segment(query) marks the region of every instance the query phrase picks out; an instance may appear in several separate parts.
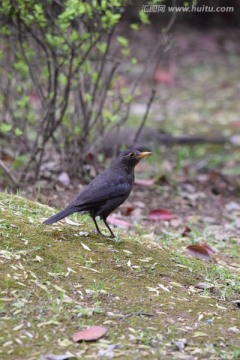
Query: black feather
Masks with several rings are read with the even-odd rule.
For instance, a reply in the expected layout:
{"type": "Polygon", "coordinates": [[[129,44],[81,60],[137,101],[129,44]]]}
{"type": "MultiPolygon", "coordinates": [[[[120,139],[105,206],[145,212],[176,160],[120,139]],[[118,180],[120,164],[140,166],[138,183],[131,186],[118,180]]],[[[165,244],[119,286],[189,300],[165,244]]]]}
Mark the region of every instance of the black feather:
{"type": "Polygon", "coordinates": [[[74,208],[67,208],[63,210],[49,218],[42,223],[48,225],[59,221],[64,218],[72,214],[78,210],[74,208]]]}

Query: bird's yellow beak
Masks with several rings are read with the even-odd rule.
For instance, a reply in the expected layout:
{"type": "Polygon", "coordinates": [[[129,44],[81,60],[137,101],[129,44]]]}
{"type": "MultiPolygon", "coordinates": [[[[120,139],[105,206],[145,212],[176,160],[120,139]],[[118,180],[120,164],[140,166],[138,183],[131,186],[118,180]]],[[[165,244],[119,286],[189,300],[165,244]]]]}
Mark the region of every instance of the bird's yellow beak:
{"type": "Polygon", "coordinates": [[[142,159],[143,158],[151,155],[153,153],[151,152],[142,152],[141,154],[137,156],[138,159],[142,159]]]}

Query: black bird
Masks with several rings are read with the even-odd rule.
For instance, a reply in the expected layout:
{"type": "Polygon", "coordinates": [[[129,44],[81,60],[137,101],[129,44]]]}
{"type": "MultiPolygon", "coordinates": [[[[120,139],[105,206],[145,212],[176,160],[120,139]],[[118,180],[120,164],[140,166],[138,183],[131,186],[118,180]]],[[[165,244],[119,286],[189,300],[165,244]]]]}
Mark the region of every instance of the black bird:
{"type": "Polygon", "coordinates": [[[96,219],[97,215],[102,219],[110,232],[111,237],[115,237],[107,221],[109,214],[122,204],[127,198],[131,192],[134,181],[134,168],[141,159],[152,154],[149,152],[141,152],[136,150],[127,151],[121,152],[119,156],[112,162],[111,166],[100,174],[81,190],[72,201],[67,208],[45,220],[43,224],[52,224],[76,212],[88,212],[92,218],[95,224],[98,233],[101,234],[96,219]]]}

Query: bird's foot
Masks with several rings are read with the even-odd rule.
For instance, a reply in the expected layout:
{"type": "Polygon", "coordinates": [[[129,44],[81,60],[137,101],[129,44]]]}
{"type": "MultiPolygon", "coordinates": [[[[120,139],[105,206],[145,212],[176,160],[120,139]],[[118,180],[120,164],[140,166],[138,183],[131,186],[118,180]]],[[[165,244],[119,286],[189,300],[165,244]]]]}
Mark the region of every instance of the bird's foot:
{"type": "Polygon", "coordinates": [[[105,236],[99,231],[95,230],[92,232],[96,235],[105,236]]]}

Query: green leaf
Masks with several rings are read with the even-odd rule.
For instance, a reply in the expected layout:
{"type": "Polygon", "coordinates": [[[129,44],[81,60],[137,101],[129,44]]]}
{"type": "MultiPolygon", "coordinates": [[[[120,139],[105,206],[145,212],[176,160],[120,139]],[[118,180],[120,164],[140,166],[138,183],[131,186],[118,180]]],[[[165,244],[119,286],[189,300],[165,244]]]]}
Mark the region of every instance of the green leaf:
{"type": "Polygon", "coordinates": [[[0,132],[5,133],[7,133],[11,131],[12,127],[12,125],[10,124],[8,124],[4,122],[5,123],[0,124],[0,132]]]}
{"type": "Polygon", "coordinates": [[[145,11],[140,11],[139,14],[139,18],[142,23],[146,25],[149,24],[150,24],[149,18],[147,14],[148,13],[143,12],[145,11]]]}
{"type": "Polygon", "coordinates": [[[122,49],[121,52],[124,56],[129,56],[130,52],[130,49],[128,48],[124,48],[126,49],[122,49]]]}
{"type": "Polygon", "coordinates": [[[129,44],[129,42],[127,38],[120,36],[118,36],[117,39],[120,44],[124,47],[127,47],[129,44]]]}
{"type": "Polygon", "coordinates": [[[117,24],[121,16],[120,14],[113,14],[111,11],[107,10],[106,9],[105,15],[102,16],[101,19],[103,29],[111,28],[112,27],[116,24],[117,24]]]}
{"type": "Polygon", "coordinates": [[[126,104],[130,104],[132,102],[133,98],[133,96],[131,95],[127,95],[124,99],[124,103],[126,104]]]}
{"type": "Polygon", "coordinates": [[[138,62],[137,58],[133,57],[132,59],[131,57],[131,63],[134,65],[136,65],[138,62]]]}
{"type": "Polygon", "coordinates": [[[85,99],[87,103],[90,103],[92,99],[92,95],[88,93],[85,93],[85,99]]]}
{"type": "Polygon", "coordinates": [[[18,128],[16,128],[15,131],[15,135],[18,136],[22,135],[24,133],[18,128]]]}
{"type": "Polygon", "coordinates": [[[26,96],[24,96],[20,99],[17,101],[16,102],[17,105],[21,108],[26,108],[28,106],[29,102],[29,97],[25,95],[26,96]]]}
{"type": "Polygon", "coordinates": [[[102,54],[106,54],[105,53],[107,49],[107,43],[105,42],[100,42],[102,43],[98,43],[97,46],[97,47],[102,54]]]}
{"type": "Polygon", "coordinates": [[[61,45],[62,45],[62,50],[63,48],[63,44],[66,44],[63,36],[58,35],[54,35],[51,33],[46,33],[45,38],[46,36],[46,41],[47,41],[49,45],[55,48],[56,48],[61,45]]]}
{"type": "Polygon", "coordinates": [[[95,82],[96,82],[99,76],[99,73],[97,72],[92,72],[91,75],[92,80],[95,82]]]}
{"type": "Polygon", "coordinates": [[[133,30],[137,31],[139,28],[139,24],[135,23],[134,23],[130,25],[130,28],[133,30]]]}
{"type": "Polygon", "coordinates": [[[75,136],[79,136],[81,133],[81,127],[78,125],[74,127],[74,134],[75,136]]]}
{"type": "Polygon", "coordinates": [[[47,23],[47,21],[44,15],[42,5],[40,4],[35,4],[34,7],[34,14],[35,20],[39,25],[41,27],[45,27],[47,23]]]}
{"type": "Polygon", "coordinates": [[[107,6],[107,0],[101,0],[101,6],[102,10],[106,10],[107,6]]]}
{"type": "Polygon", "coordinates": [[[106,121],[107,120],[111,122],[115,122],[117,119],[117,114],[113,115],[115,114],[113,114],[108,110],[104,110],[103,113],[103,117],[106,121]]]}
{"type": "Polygon", "coordinates": [[[66,85],[68,80],[67,76],[66,75],[62,73],[62,74],[59,75],[59,80],[62,85],[66,85]]]}
{"type": "MultiPolygon", "coordinates": [[[[0,33],[5,36],[10,36],[11,34],[11,30],[6,26],[1,25],[0,29],[0,33]]],[[[0,12],[1,14],[1,10],[0,12]]]]}
{"type": "Polygon", "coordinates": [[[29,69],[28,70],[28,65],[22,60],[17,61],[16,64],[15,62],[13,66],[15,69],[16,70],[21,74],[24,76],[28,75],[29,69]]]}
{"type": "Polygon", "coordinates": [[[79,33],[74,29],[73,29],[71,34],[70,35],[70,41],[73,42],[77,42],[75,41],[79,40],[79,33]]]}
{"type": "Polygon", "coordinates": [[[28,158],[28,156],[26,155],[20,155],[16,157],[12,165],[13,168],[15,169],[20,167],[24,165],[26,162],[28,158]]]}

